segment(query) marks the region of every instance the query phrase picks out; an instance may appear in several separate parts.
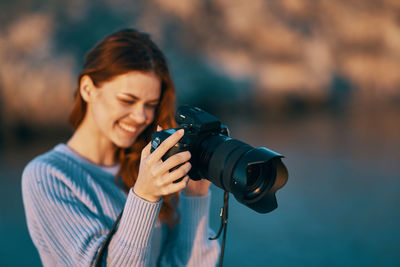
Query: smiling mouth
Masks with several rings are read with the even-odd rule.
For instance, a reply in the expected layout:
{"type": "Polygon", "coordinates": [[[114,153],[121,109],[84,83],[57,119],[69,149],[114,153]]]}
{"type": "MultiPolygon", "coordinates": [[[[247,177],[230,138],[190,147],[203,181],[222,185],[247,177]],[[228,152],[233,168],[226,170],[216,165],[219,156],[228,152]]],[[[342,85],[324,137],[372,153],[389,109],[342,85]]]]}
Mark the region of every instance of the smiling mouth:
{"type": "Polygon", "coordinates": [[[117,123],[120,128],[126,132],[127,132],[131,134],[135,133],[137,131],[137,127],[118,121],[120,122],[117,123]]]}

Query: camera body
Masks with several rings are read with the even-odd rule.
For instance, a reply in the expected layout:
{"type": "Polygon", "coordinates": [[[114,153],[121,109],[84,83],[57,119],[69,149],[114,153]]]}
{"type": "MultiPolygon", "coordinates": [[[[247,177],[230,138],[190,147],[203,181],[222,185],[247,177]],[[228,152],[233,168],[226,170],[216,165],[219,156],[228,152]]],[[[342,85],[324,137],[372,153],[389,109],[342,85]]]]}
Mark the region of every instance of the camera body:
{"type": "MultiPolygon", "coordinates": [[[[184,129],[185,131],[184,136],[171,148],[165,153],[162,159],[165,160],[171,156],[180,152],[186,151],[190,151],[192,156],[189,162],[191,163],[192,167],[188,174],[191,179],[195,180],[199,180],[208,175],[201,171],[201,161],[199,161],[199,152],[201,141],[211,137],[211,136],[222,135],[229,137],[229,131],[226,125],[222,124],[219,119],[199,108],[186,105],[184,105],[179,108],[175,117],[176,121],[180,127],[178,128],[173,128],[154,133],[152,136],[151,151],[152,152],[166,139],[171,135],[180,129],[184,129]]],[[[178,168],[180,165],[172,169],[171,170],[178,168]]]]}
{"type": "MultiPolygon", "coordinates": [[[[275,194],[277,190],[283,187],[287,181],[288,175],[287,169],[280,159],[284,156],[264,147],[255,148],[239,140],[230,137],[228,128],[218,119],[212,115],[196,107],[185,105],[178,108],[175,119],[180,128],[168,129],[152,134],[151,151],[152,153],[162,142],[179,129],[185,129],[183,137],[161,157],[164,161],[171,156],[182,151],[191,151],[191,157],[190,162],[192,167],[188,174],[190,178],[194,180],[207,179],[218,187],[233,194],[239,202],[260,213],[266,213],[274,210],[277,206],[275,194]]],[[[170,170],[178,168],[179,165],[170,170]]],[[[182,178],[175,181],[179,182],[182,178]]]]}

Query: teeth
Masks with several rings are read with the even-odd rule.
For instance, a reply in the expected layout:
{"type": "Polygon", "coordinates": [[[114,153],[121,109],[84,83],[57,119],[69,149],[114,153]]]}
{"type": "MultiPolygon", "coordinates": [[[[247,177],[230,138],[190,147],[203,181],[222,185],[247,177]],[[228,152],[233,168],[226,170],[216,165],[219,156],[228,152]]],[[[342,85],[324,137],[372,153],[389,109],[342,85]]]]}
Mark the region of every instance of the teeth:
{"type": "Polygon", "coordinates": [[[119,126],[126,131],[130,132],[132,133],[136,131],[136,128],[127,124],[120,122],[119,121],[119,126]]]}

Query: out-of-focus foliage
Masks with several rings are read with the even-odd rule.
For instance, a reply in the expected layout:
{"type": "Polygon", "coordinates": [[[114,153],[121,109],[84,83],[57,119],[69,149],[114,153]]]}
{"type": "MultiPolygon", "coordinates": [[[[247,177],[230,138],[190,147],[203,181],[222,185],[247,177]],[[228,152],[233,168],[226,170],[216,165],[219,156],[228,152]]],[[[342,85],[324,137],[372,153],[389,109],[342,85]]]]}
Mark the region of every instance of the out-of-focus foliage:
{"type": "Polygon", "coordinates": [[[84,53],[100,39],[114,30],[126,27],[134,27],[150,33],[168,56],[177,86],[179,102],[195,104],[212,109],[220,105],[224,107],[248,107],[256,105],[261,111],[290,105],[294,106],[315,105],[322,107],[329,106],[338,109],[346,109],[350,107],[391,103],[400,99],[400,2],[396,0],[340,0],[336,1],[286,0],[265,1],[261,0],[220,0],[210,1],[188,0],[184,1],[162,0],[140,1],[116,0],[91,1],[87,0],[51,1],[16,0],[12,1],[0,1],[0,85],[1,119],[6,126],[21,122],[31,125],[64,124],[70,109],[76,84],[75,77],[79,71],[84,53]]]}

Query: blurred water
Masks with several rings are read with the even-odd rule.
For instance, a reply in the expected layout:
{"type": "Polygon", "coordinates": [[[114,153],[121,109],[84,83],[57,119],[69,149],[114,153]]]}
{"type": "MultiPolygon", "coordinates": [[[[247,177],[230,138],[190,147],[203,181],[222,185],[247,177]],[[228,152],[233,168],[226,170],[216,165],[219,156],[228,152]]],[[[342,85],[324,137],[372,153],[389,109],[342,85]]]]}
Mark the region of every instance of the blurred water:
{"type": "MultiPolygon", "coordinates": [[[[397,192],[400,187],[400,141],[398,127],[388,127],[394,123],[389,121],[389,126],[379,130],[373,128],[353,127],[356,122],[340,121],[318,116],[310,119],[285,123],[252,122],[240,119],[228,122],[234,137],[256,146],[266,146],[285,155],[284,161],[289,170],[289,179],[287,184],[277,195],[279,208],[268,214],[258,214],[240,204],[231,196],[230,203],[227,243],[224,266],[399,266],[400,218],[398,208],[400,197],[397,192]]],[[[24,165],[35,155],[52,147],[55,143],[51,141],[46,143],[35,143],[22,147],[12,146],[2,151],[0,161],[0,212],[0,248],[1,266],[40,266],[40,261],[26,229],[20,190],[20,176],[24,165]]],[[[213,195],[211,211],[211,227],[216,230],[219,226],[219,210],[222,204],[222,190],[212,186],[213,195]]]]}

